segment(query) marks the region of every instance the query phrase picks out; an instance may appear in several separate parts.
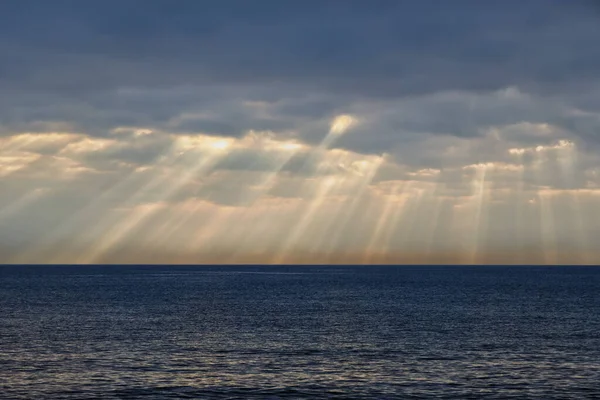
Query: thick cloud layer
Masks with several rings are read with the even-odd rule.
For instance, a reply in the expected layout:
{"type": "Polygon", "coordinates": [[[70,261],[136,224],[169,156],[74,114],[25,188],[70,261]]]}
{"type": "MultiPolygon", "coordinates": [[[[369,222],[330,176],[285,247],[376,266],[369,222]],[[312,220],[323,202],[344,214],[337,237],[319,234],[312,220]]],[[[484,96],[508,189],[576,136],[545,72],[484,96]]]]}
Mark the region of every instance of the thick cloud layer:
{"type": "Polygon", "coordinates": [[[268,1],[253,3],[232,0],[199,2],[182,0],[175,5],[169,1],[108,0],[91,5],[74,0],[47,2],[26,0],[2,3],[2,36],[7,38],[4,44],[14,62],[4,68],[19,84],[74,92],[99,91],[127,86],[154,86],[215,82],[251,83],[279,81],[295,84],[325,85],[345,91],[394,96],[445,90],[494,90],[510,85],[547,88],[583,84],[596,73],[599,61],[595,43],[599,32],[596,9],[590,3],[539,0],[485,3],[475,0],[460,0],[447,5],[434,1],[311,1],[291,3],[268,1]]]}
{"type": "MultiPolygon", "coordinates": [[[[597,39],[600,35],[599,11],[591,2],[542,0],[493,2],[462,0],[447,4],[434,1],[318,1],[296,2],[262,1],[257,4],[240,1],[167,1],[109,0],[90,4],[73,0],[50,2],[27,0],[18,2],[3,2],[0,6],[0,47],[3,57],[0,78],[2,123],[19,126],[36,121],[63,122],[100,132],[121,125],[162,125],[184,113],[217,108],[222,115],[211,113],[175,124],[180,128],[235,135],[246,129],[283,129],[293,123],[250,115],[231,100],[238,99],[271,102],[292,99],[278,110],[284,115],[300,117],[335,110],[355,101],[367,99],[398,99],[447,91],[489,92],[515,86],[528,93],[568,97],[585,109],[597,107],[595,87],[600,61],[597,39]]],[[[465,108],[440,103],[444,115],[436,116],[438,129],[464,123],[465,108]],[[457,108],[459,115],[447,116],[457,108]]]]}

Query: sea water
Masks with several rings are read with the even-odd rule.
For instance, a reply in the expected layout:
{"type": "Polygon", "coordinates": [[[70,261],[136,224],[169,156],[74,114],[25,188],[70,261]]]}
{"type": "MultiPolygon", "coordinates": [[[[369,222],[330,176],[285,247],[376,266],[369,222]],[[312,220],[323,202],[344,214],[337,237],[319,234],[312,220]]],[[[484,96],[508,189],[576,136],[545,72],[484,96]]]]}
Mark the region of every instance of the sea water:
{"type": "Polygon", "coordinates": [[[36,399],[161,399],[170,398],[237,399],[435,398],[442,399],[496,398],[567,399],[600,398],[600,268],[590,267],[391,266],[387,267],[301,266],[294,267],[250,266],[0,266],[0,397],[36,399]]]}

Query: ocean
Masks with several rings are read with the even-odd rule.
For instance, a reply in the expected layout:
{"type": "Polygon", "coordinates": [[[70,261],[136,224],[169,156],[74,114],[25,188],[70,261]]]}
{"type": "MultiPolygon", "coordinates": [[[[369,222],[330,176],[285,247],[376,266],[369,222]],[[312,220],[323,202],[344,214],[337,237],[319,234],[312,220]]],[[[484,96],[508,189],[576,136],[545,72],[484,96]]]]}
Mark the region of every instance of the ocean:
{"type": "Polygon", "coordinates": [[[595,399],[600,399],[600,267],[398,266],[38,266],[0,266],[0,399],[158,399],[181,398],[215,399],[595,399]]]}

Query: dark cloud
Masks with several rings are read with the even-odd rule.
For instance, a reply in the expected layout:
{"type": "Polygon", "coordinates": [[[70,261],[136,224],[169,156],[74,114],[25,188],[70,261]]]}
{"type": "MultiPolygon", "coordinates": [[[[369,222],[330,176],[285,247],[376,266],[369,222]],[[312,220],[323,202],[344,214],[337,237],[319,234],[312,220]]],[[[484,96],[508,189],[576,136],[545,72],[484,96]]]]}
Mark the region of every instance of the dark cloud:
{"type": "Polygon", "coordinates": [[[216,1],[108,0],[100,2],[23,0],[0,2],[0,91],[0,132],[4,133],[69,124],[69,129],[103,137],[116,126],[143,126],[172,132],[199,133],[240,137],[250,130],[295,131],[307,143],[321,142],[333,115],[350,111],[374,117],[337,142],[339,146],[374,154],[411,144],[429,134],[474,137],[490,126],[529,122],[548,122],[563,126],[594,142],[600,123],[596,116],[571,116],[563,110],[575,107],[595,112],[599,109],[597,80],[600,69],[600,51],[595,42],[600,35],[599,14],[590,2],[547,0],[489,2],[462,0],[452,2],[393,0],[376,1],[340,0],[295,2],[223,0],[216,1]],[[501,91],[510,86],[537,97],[535,102],[525,96],[503,96],[501,91]],[[248,102],[265,103],[248,107],[248,102]]]}
{"type": "Polygon", "coordinates": [[[30,90],[52,91],[68,96],[79,96],[92,91],[106,91],[125,86],[160,87],[182,84],[233,83],[268,84],[278,82],[377,96],[399,96],[450,89],[491,90],[513,84],[540,89],[581,83],[596,75],[600,61],[595,41],[600,31],[597,13],[591,13],[585,2],[545,0],[490,2],[462,0],[447,4],[434,1],[306,1],[293,4],[276,1],[249,2],[228,0],[198,2],[192,1],[111,0],[91,3],[68,0],[50,2],[25,0],[18,2],[2,2],[0,9],[1,46],[7,63],[2,66],[3,87],[26,87],[30,90]]]}
{"type": "MultiPolygon", "coordinates": [[[[551,123],[573,132],[592,144],[600,131],[598,74],[600,70],[600,51],[595,42],[600,35],[599,13],[591,2],[548,0],[490,2],[459,0],[453,2],[393,0],[376,1],[340,0],[298,2],[223,0],[216,1],[108,0],[100,2],[26,0],[0,3],[0,49],[4,60],[0,65],[0,132],[4,135],[20,131],[48,131],[57,126],[102,137],[118,126],[138,126],[178,133],[201,133],[239,137],[251,130],[296,133],[301,140],[316,145],[327,134],[330,118],[343,112],[367,118],[334,145],[366,153],[401,152],[432,135],[447,135],[467,138],[478,137],[492,127],[523,123],[551,123]],[[573,108],[585,109],[590,114],[571,114],[573,108]]],[[[153,159],[140,148],[130,157],[153,159]]]]}

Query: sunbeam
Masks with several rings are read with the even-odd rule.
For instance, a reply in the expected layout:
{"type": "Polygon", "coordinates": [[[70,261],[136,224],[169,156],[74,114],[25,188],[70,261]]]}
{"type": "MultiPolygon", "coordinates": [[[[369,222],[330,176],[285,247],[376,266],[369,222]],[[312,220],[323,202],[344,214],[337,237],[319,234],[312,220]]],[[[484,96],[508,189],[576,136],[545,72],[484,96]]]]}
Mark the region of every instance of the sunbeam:
{"type": "Polygon", "coordinates": [[[539,218],[542,253],[544,263],[549,264],[556,264],[558,260],[558,254],[555,222],[554,211],[552,206],[553,196],[552,191],[547,188],[543,183],[543,175],[546,169],[552,166],[546,152],[552,148],[545,146],[537,146],[534,153],[534,171],[537,178],[538,190],[537,195],[539,218]]]}
{"type": "Polygon", "coordinates": [[[283,264],[286,260],[290,253],[304,234],[322,205],[327,200],[327,196],[332,193],[343,185],[345,178],[338,176],[326,176],[318,181],[317,188],[308,205],[302,214],[294,228],[289,232],[280,249],[275,254],[271,262],[273,264],[283,264]]]}
{"type": "Polygon", "coordinates": [[[350,173],[349,179],[351,182],[350,190],[352,191],[352,196],[346,196],[346,200],[341,203],[334,212],[329,215],[329,223],[321,230],[328,235],[317,242],[312,246],[312,251],[316,253],[322,253],[326,255],[331,256],[339,247],[342,234],[348,230],[351,220],[357,216],[357,210],[370,188],[370,186],[380,167],[385,161],[385,156],[381,156],[352,163],[349,167],[341,166],[350,173]]]}
{"type": "Polygon", "coordinates": [[[487,164],[477,164],[473,166],[475,173],[472,183],[472,205],[473,209],[471,217],[470,235],[468,255],[468,263],[472,264],[476,264],[481,254],[481,236],[485,233],[486,225],[486,207],[488,203],[488,191],[486,187],[486,175],[490,166],[487,164]]]}
{"type": "Polygon", "coordinates": [[[575,231],[574,234],[577,239],[575,245],[578,250],[579,257],[582,263],[587,264],[592,264],[592,259],[590,253],[591,248],[590,243],[586,234],[587,230],[582,213],[582,209],[580,199],[581,194],[572,188],[576,186],[577,175],[576,174],[578,150],[575,143],[567,141],[561,141],[562,146],[558,150],[558,160],[563,178],[563,186],[568,189],[566,195],[571,209],[569,214],[571,217],[572,227],[575,231]]]}
{"type": "Polygon", "coordinates": [[[26,193],[22,196],[10,203],[6,205],[0,205],[0,221],[24,210],[33,205],[40,200],[42,196],[46,195],[49,191],[47,189],[39,188],[38,189],[34,189],[26,193]]]}
{"type": "Polygon", "coordinates": [[[323,139],[318,146],[317,146],[309,153],[307,158],[302,167],[301,171],[305,172],[309,172],[309,170],[314,164],[318,164],[317,160],[322,159],[326,156],[328,149],[357,122],[355,118],[349,115],[341,115],[336,117],[331,121],[329,130],[327,134],[323,139]]]}
{"type": "Polygon", "coordinates": [[[401,195],[399,203],[392,214],[388,225],[383,236],[382,241],[385,245],[385,254],[402,254],[414,253],[416,249],[415,245],[417,244],[415,228],[419,227],[420,218],[419,211],[422,205],[422,201],[427,190],[426,183],[420,181],[410,180],[403,187],[403,192],[401,195]]]}
{"type": "Polygon", "coordinates": [[[438,182],[435,182],[430,194],[428,195],[430,204],[434,203],[430,206],[430,210],[427,214],[429,222],[425,231],[425,236],[423,240],[423,252],[424,262],[430,263],[436,251],[436,237],[440,224],[440,216],[446,200],[438,195],[438,189],[440,185],[438,182]]]}
{"type": "Polygon", "coordinates": [[[556,238],[556,232],[555,219],[553,213],[553,209],[552,205],[553,197],[552,193],[540,190],[537,198],[539,202],[540,224],[543,256],[545,264],[556,264],[558,260],[557,256],[558,254],[558,244],[556,238]]]}
{"type": "Polygon", "coordinates": [[[394,183],[390,192],[381,196],[385,197],[384,206],[374,227],[364,253],[363,263],[368,264],[373,261],[375,254],[384,254],[387,250],[385,241],[394,222],[393,214],[401,211],[405,204],[405,200],[401,196],[403,187],[408,184],[402,181],[394,183]],[[402,200],[398,200],[399,196],[402,200]]]}
{"type": "Polygon", "coordinates": [[[224,215],[217,213],[211,216],[207,222],[198,229],[187,247],[188,251],[197,251],[201,244],[206,241],[209,236],[213,235],[214,226],[222,226],[228,228],[228,235],[237,237],[238,248],[232,252],[232,258],[234,258],[240,250],[244,248],[248,239],[252,235],[245,235],[242,233],[246,227],[255,227],[255,222],[250,220],[254,214],[254,210],[253,206],[261,199],[270,192],[277,183],[277,177],[293,156],[304,150],[305,146],[299,143],[287,141],[288,142],[272,142],[264,149],[270,151],[270,158],[273,162],[271,170],[264,172],[253,186],[245,189],[245,193],[240,197],[239,202],[242,208],[235,213],[235,221],[230,221],[231,213],[224,215]]]}
{"type": "MultiPolygon", "coordinates": [[[[182,171],[177,179],[163,177],[154,182],[151,182],[129,199],[122,207],[135,207],[130,216],[120,218],[118,223],[113,222],[108,230],[103,232],[102,236],[82,258],[79,262],[84,263],[93,263],[141,223],[158,211],[160,207],[145,204],[138,210],[137,202],[142,200],[144,196],[150,195],[149,191],[154,188],[158,189],[162,185],[166,185],[157,196],[150,196],[155,204],[160,204],[171,199],[181,188],[192,180],[204,177],[223,156],[227,154],[227,150],[232,144],[232,140],[214,140],[209,145],[210,151],[202,157],[200,161],[182,171]]],[[[183,143],[183,149],[187,148],[188,143],[183,143]]],[[[192,142],[192,149],[196,144],[192,142]]]]}
{"type": "Polygon", "coordinates": [[[515,218],[512,228],[517,242],[515,246],[520,252],[525,250],[525,243],[527,239],[527,221],[524,220],[528,212],[527,207],[531,205],[532,199],[527,197],[526,183],[525,180],[528,167],[525,163],[525,149],[519,149],[513,148],[508,151],[510,156],[516,160],[517,164],[520,168],[517,176],[516,185],[513,189],[514,196],[512,196],[514,202],[512,205],[515,211],[515,218]]]}

